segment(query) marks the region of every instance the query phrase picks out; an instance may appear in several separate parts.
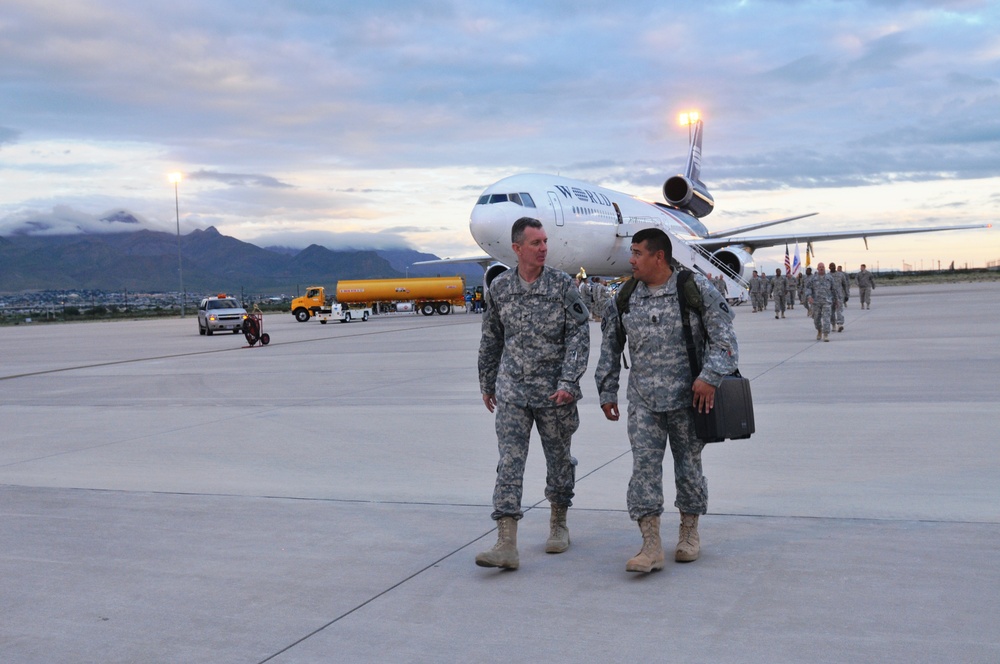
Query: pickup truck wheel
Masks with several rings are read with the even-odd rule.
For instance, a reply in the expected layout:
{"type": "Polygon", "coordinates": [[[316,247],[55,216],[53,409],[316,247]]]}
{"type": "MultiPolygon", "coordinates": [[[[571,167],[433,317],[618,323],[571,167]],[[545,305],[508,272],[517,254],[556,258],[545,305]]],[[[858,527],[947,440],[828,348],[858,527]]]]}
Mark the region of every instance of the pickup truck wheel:
{"type": "Polygon", "coordinates": [[[199,333],[202,337],[203,336],[206,334],[205,328],[202,327],[199,322],[199,333]]]}
{"type": "Polygon", "coordinates": [[[211,327],[207,324],[206,325],[206,335],[211,336],[213,335],[213,331],[211,327]]]}
{"type": "Polygon", "coordinates": [[[307,322],[310,317],[308,310],[301,308],[292,313],[295,317],[298,322],[307,322]]]}
{"type": "Polygon", "coordinates": [[[434,314],[435,308],[432,303],[425,303],[421,306],[420,311],[424,316],[430,316],[434,314]]]}

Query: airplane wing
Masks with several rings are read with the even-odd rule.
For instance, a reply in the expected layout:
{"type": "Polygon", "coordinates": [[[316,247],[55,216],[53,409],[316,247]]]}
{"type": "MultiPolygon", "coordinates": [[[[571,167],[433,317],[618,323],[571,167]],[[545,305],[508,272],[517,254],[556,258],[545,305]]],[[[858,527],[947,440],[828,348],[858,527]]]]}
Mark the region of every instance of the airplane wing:
{"type": "Polygon", "coordinates": [[[688,240],[689,244],[698,246],[708,251],[714,251],[732,245],[742,245],[752,252],[757,249],[781,245],[794,242],[807,243],[821,241],[826,241],[894,235],[970,229],[991,228],[993,224],[978,224],[916,228],[901,228],[877,230],[873,229],[824,232],[802,232],[768,236],[716,237],[688,240]]]}
{"type": "Polygon", "coordinates": [[[478,264],[485,269],[498,262],[495,258],[485,254],[480,256],[458,257],[451,257],[434,260],[420,261],[411,264],[415,266],[472,263],[478,264]]]}

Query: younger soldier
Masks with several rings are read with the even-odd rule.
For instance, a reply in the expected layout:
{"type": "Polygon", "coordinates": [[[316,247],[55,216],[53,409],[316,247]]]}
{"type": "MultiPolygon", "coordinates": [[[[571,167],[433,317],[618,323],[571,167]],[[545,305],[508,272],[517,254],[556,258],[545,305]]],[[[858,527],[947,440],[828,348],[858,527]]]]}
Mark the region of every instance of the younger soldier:
{"type": "Polygon", "coordinates": [[[686,273],[700,300],[699,311],[689,310],[693,337],[703,343],[697,350],[702,366],[700,373],[693,377],[683,331],[679,298],[689,291],[678,287],[680,273],[671,267],[672,249],[669,237],[660,229],[642,229],[633,236],[631,263],[636,284],[628,299],[628,311],[621,314],[614,299],[608,301],[602,321],[602,349],[595,377],[605,418],[616,422],[619,418],[618,394],[621,359],[626,338],[632,363],[627,389],[628,409],[628,433],[633,454],[633,468],[627,494],[628,515],[638,523],[643,540],[641,551],[627,562],[626,571],[647,573],[664,567],[665,557],[660,538],[660,517],[663,511],[663,462],[668,441],[673,458],[676,498],[681,520],[675,558],[680,563],[694,561],[700,556],[699,517],[707,512],[707,486],[702,469],[701,452],[704,445],[695,434],[693,407],[704,413],[714,408],[715,390],[724,377],[737,369],[738,349],[732,323],[733,314],[719,292],[702,275],[686,273]]]}

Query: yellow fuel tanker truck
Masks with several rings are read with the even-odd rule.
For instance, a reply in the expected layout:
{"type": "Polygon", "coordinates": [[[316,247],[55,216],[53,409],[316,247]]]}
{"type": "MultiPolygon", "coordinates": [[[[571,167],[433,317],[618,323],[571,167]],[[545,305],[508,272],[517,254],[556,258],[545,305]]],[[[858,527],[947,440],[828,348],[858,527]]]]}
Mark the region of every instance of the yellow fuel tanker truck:
{"type": "Polygon", "coordinates": [[[464,306],[465,281],[461,276],[449,277],[355,280],[341,280],[337,282],[335,292],[328,302],[324,286],[310,286],[303,297],[296,298],[292,301],[291,312],[299,322],[305,322],[314,316],[330,313],[335,304],[348,305],[359,305],[374,308],[376,303],[412,303],[415,310],[427,316],[435,314],[448,315],[454,306],[464,306]]]}

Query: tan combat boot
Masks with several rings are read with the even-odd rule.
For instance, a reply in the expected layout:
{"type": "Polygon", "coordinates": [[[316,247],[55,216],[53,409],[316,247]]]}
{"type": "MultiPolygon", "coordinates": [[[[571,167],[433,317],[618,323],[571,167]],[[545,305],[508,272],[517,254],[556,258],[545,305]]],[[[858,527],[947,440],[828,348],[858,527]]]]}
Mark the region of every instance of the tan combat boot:
{"type": "Polygon", "coordinates": [[[647,573],[657,570],[663,569],[665,562],[665,556],[660,537],[660,515],[641,517],[638,522],[643,539],[643,544],[639,553],[627,562],[626,571],[630,572],[647,573]]]}
{"type": "Polygon", "coordinates": [[[816,340],[819,341],[822,339],[822,333],[821,331],[817,331],[816,340]]]}
{"type": "Polygon", "coordinates": [[[822,336],[822,340],[825,342],[829,342],[829,335],[827,334],[823,334],[822,336]]]}
{"type": "Polygon", "coordinates": [[[681,522],[679,530],[679,539],[675,554],[675,561],[680,562],[690,562],[698,559],[700,552],[700,540],[698,530],[698,523],[699,515],[693,514],[681,513],[681,522]]]}
{"type": "Polygon", "coordinates": [[[559,505],[551,504],[550,529],[550,536],[546,542],[545,549],[546,553],[561,553],[566,551],[570,545],[570,538],[566,520],[568,507],[564,505],[559,505]]]}
{"type": "Polygon", "coordinates": [[[496,567],[514,570],[519,568],[519,559],[516,540],[517,530],[517,521],[512,517],[503,517],[497,521],[498,540],[492,548],[477,555],[475,561],[477,565],[484,567],[496,567]]]}

